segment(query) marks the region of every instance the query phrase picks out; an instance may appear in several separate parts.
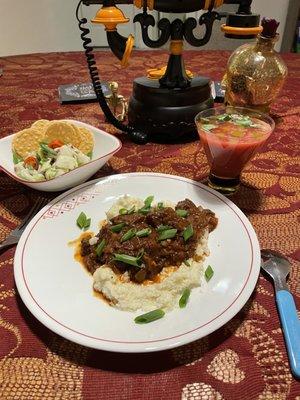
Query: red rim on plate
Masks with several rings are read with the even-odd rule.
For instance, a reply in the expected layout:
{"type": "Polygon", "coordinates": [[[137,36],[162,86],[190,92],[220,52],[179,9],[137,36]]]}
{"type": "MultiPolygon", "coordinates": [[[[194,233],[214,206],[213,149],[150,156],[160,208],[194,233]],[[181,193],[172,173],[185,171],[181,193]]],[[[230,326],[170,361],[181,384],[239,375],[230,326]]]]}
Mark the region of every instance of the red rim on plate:
{"type": "MultiPolygon", "coordinates": [[[[103,342],[124,344],[128,345],[135,344],[148,344],[166,341],[182,337],[196,331],[210,324],[219,318],[232,308],[235,303],[244,291],[246,287],[252,272],[253,272],[254,248],[251,236],[249,231],[243,220],[235,209],[237,207],[231,205],[229,201],[225,197],[197,182],[187,179],[170,175],[146,173],[147,174],[130,174],[118,175],[118,177],[129,175],[133,178],[136,176],[147,175],[152,177],[171,179],[187,183],[197,187],[222,201],[225,205],[231,209],[241,222],[249,240],[249,244],[251,251],[251,261],[248,270],[247,276],[243,284],[241,289],[229,306],[224,309],[220,313],[210,320],[199,326],[193,329],[174,336],[154,340],[140,341],[125,341],[104,339],[104,338],[87,335],[72,328],[59,321],[49,314],[39,303],[32,293],[28,284],[26,277],[26,272],[24,266],[24,254],[28,240],[34,229],[38,223],[51,208],[80,188],[92,186],[97,182],[107,179],[108,177],[95,180],[81,185],[68,191],[68,192],[60,196],[50,204],[52,206],[45,211],[42,211],[38,218],[30,228],[28,232],[25,231],[26,236],[24,244],[21,250],[21,266],[23,282],[32,300],[42,312],[46,316],[60,326],[67,330],[83,337],[103,342]]],[[[252,289],[246,301],[247,301],[250,296],[253,289],[252,289]]],[[[232,318],[231,316],[228,320],[232,318]]]]}

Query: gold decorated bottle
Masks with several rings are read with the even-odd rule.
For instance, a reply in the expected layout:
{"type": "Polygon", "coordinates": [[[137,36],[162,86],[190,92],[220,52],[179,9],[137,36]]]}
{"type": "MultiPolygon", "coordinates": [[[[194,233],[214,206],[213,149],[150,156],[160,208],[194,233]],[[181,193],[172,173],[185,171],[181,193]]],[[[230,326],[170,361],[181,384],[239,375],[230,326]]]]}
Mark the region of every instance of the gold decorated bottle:
{"type": "Polygon", "coordinates": [[[276,32],[279,23],[274,20],[264,18],[262,22],[263,31],[257,37],[256,43],[243,45],[236,49],[229,59],[225,76],[223,82],[226,89],[225,99],[225,103],[230,105],[254,108],[267,113],[270,111],[270,106],[274,101],[280,92],[284,83],[287,73],[287,68],[284,62],[280,56],[274,49],[279,36],[276,32]]]}

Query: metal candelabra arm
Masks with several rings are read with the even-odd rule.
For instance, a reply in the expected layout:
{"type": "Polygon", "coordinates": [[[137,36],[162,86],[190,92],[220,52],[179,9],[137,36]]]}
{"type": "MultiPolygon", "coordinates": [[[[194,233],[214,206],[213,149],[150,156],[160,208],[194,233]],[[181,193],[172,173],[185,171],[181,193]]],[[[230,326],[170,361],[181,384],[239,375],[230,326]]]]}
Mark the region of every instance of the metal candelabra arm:
{"type": "Polygon", "coordinates": [[[149,26],[155,26],[155,20],[153,16],[149,14],[141,13],[134,16],[133,22],[139,22],[141,26],[143,42],[150,48],[158,48],[166,44],[170,36],[170,29],[171,23],[167,18],[160,19],[158,23],[158,28],[161,32],[160,37],[156,40],[151,40],[148,34],[148,30],[149,26]]]}
{"type": "Polygon", "coordinates": [[[205,25],[205,33],[203,37],[199,39],[194,36],[193,31],[197,26],[197,22],[195,18],[189,18],[185,21],[185,25],[184,36],[186,40],[189,44],[193,46],[198,47],[205,45],[209,40],[211,36],[213,24],[215,20],[220,20],[223,16],[218,13],[213,11],[209,11],[206,13],[201,15],[199,19],[199,26],[205,25]]]}
{"type": "Polygon", "coordinates": [[[79,10],[80,6],[83,2],[83,0],[80,0],[77,7],[76,12],[76,17],[78,21],[79,28],[81,32],[81,37],[85,51],[86,58],[90,75],[98,102],[108,121],[119,130],[127,133],[131,140],[139,144],[145,144],[148,140],[148,135],[144,132],[137,131],[134,127],[121,123],[113,114],[108,105],[102,90],[100,77],[97,66],[95,57],[93,53],[93,47],[89,44],[91,44],[91,39],[87,36],[90,34],[90,30],[84,26],[86,25],[88,19],[84,18],[79,18],[79,10]]]}

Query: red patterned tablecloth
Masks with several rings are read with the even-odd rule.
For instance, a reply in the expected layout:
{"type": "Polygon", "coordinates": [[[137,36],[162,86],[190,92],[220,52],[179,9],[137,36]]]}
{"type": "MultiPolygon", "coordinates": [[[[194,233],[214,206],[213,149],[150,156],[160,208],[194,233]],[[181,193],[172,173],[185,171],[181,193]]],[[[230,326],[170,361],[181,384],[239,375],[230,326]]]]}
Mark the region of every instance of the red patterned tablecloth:
{"type": "MultiPolygon", "coordinates": [[[[291,376],[274,300],[272,285],[261,276],[254,293],[243,309],[225,326],[209,336],[180,348],[158,353],[134,355],[110,353],[88,349],[59,337],[40,324],[29,312],[20,299],[14,285],[13,274],[14,247],[0,254],[0,400],[44,400],[51,399],[118,400],[122,399],[165,400],[244,400],[300,400],[300,384],[291,376]]],[[[275,133],[261,151],[247,167],[243,175],[244,185],[233,200],[248,216],[258,235],[262,248],[276,249],[286,255],[293,265],[289,285],[300,311],[300,302],[299,231],[299,210],[300,170],[299,163],[300,103],[299,99],[300,57],[295,55],[284,55],[290,73],[284,89],[273,109],[277,124],[275,133]]],[[[115,133],[114,129],[104,122],[103,116],[96,103],[76,105],[59,105],[57,91],[59,85],[89,80],[83,53],[53,53],[2,58],[0,62],[3,72],[0,82],[0,137],[5,136],[29,126],[36,119],[75,118],[115,133]]],[[[203,181],[208,172],[206,158],[198,141],[180,145],[149,144],[142,146],[132,144],[122,135],[123,148],[96,176],[133,171],[154,171],[179,175],[203,181]]],[[[19,222],[38,195],[0,172],[0,240],[4,239],[19,222]]],[[[104,80],[118,80],[123,94],[130,95],[133,77],[145,74],[145,69],[165,65],[168,55],[160,52],[135,52],[129,69],[121,70],[113,57],[105,52],[98,52],[98,59],[102,66],[104,80]]],[[[215,79],[221,78],[229,53],[220,52],[185,52],[187,67],[197,74],[207,75],[215,79]]]]}

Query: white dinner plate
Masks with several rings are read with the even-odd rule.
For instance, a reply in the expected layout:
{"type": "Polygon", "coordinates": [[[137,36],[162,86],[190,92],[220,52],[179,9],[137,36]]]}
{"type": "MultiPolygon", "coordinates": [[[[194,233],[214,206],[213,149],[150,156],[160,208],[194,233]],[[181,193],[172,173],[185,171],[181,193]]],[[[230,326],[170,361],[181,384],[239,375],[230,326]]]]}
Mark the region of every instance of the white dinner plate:
{"type": "Polygon", "coordinates": [[[17,247],[14,264],[15,281],[22,300],[37,319],[54,332],[72,341],[92,348],[118,352],[152,352],[176,347],[203,337],[218,329],[236,315],[250,297],[258,278],[260,267],[260,253],[259,244],[253,228],[243,212],[227,198],[199,183],[182,177],[153,173],[131,173],[111,176],[85,183],[59,196],[37,214],[29,224],[23,234],[17,247]],[[92,219],[91,230],[98,232],[99,221],[105,219],[105,213],[116,200],[125,194],[144,199],[150,195],[154,195],[156,201],[169,200],[175,202],[188,198],[196,204],[213,210],[219,219],[218,227],[210,234],[209,241],[210,255],[205,262],[205,267],[211,265],[214,271],[214,276],[204,287],[193,289],[187,307],[183,309],[178,308],[166,314],[164,318],[148,324],[140,325],[135,324],[134,317],[142,312],[133,313],[117,310],[93,295],[92,278],[74,258],[74,248],[67,244],[82,233],[76,225],[76,219],[82,210],[92,219]]]}

